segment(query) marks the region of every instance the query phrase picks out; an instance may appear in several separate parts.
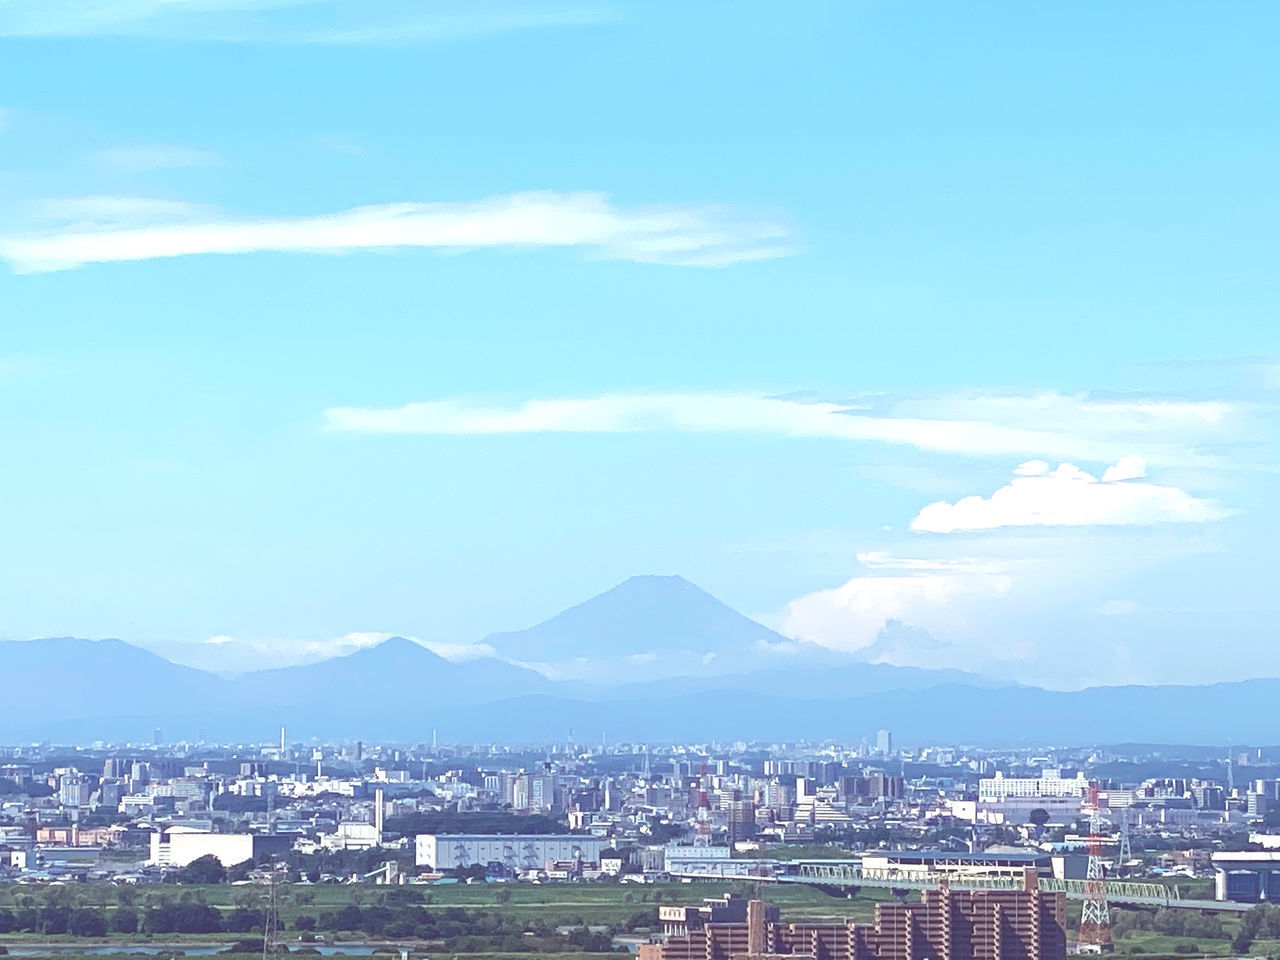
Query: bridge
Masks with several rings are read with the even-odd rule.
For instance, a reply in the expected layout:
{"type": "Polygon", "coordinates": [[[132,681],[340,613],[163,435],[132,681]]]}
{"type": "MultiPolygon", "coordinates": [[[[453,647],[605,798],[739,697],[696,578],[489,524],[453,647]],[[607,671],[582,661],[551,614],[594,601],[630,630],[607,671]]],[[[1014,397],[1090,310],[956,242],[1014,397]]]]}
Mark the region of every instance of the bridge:
{"type": "MultiPolygon", "coordinates": [[[[893,869],[865,869],[855,860],[807,861],[781,861],[754,859],[707,859],[703,860],[681,860],[668,865],[668,873],[673,877],[692,880],[733,880],[785,884],[803,884],[835,891],[864,887],[875,887],[908,890],[936,889],[944,877],[952,889],[983,890],[1021,890],[1024,881],[1020,876],[955,872],[904,872],[893,869]]],[[[1224,901],[1182,898],[1178,888],[1159,883],[1108,879],[1104,884],[1108,902],[1118,905],[1151,908],[1191,909],[1218,912],[1243,912],[1251,908],[1251,904],[1224,901]]],[[[1040,891],[1065,893],[1068,899],[1083,900],[1087,881],[1040,876],[1038,880],[1040,891]]]]}

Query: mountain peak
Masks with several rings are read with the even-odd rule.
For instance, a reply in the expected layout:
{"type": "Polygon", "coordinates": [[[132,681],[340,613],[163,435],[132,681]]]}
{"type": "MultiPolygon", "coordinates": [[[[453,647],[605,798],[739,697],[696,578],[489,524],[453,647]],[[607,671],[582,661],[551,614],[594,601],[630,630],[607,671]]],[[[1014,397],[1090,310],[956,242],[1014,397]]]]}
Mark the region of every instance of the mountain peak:
{"type": "Polygon", "coordinates": [[[504,656],[525,661],[552,663],[583,658],[590,660],[613,657],[650,658],[678,655],[695,657],[744,651],[759,641],[776,642],[782,639],[770,629],[738,613],[682,576],[643,575],[634,577],[527,630],[490,636],[487,641],[504,656]]]}
{"type": "Polygon", "coordinates": [[[356,653],[376,653],[382,656],[424,656],[440,659],[435,653],[416,641],[400,636],[392,636],[372,646],[364,648],[356,653]]]}

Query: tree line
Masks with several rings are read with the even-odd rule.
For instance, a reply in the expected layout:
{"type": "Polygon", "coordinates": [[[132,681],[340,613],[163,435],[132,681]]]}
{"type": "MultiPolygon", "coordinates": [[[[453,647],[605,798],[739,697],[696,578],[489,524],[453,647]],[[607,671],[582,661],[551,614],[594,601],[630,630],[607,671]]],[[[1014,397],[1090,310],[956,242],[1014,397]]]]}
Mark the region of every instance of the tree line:
{"type": "MultiPolygon", "coordinates": [[[[383,903],[370,905],[349,904],[338,909],[294,916],[287,929],[300,941],[314,940],[318,932],[403,940],[425,940],[439,942],[445,950],[458,953],[513,952],[525,953],[612,952],[612,932],[590,929],[581,918],[572,918],[568,932],[557,932],[555,919],[522,920],[502,911],[453,907],[428,910],[419,891],[398,889],[388,892],[383,903]]],[[[144,904],[123,903],[113,908],[78,905],[53,896],[44,903],[26,903],[14,909],[0,908],[0,933],[25,933],[45,936],[104,937],[110,934],[262,934],[265,910],[242,904],[223,912],[186,893],[176,900],[163,897],[144,904]]],[[[653,911],[643,911],[625,926],[632,930],[653,923],[653,911]]]]}

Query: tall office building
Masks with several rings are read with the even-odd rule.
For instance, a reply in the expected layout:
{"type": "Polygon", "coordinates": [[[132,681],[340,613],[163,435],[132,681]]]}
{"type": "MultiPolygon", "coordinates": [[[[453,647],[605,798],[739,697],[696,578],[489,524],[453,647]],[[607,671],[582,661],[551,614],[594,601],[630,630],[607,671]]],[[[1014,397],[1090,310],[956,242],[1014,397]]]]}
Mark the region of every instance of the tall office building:
{"type": "Polygon", "coordinates": [[[887,758],[893,756],[893,742],[891,730],[878,730],[876,737],[876,751],[879,756],[887,758]]]}

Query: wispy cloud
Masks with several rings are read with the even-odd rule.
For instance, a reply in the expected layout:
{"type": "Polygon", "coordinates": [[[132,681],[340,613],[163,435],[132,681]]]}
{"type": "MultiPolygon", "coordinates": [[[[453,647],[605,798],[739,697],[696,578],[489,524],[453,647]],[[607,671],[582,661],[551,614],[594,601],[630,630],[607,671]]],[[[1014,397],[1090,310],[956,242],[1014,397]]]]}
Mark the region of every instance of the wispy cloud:
{"type": "Polygon", "coordinates": [[[488,10],[482,5],[437,2],[433,11],[424,17],[422,4],[398,16],[383,13],[371,22],[365,9],[360,18],[351,17],[349,25],[299,33],[298,41],[320,44],[336,44],[396,45],[456,40],[479,35],[559,27],[580,27],[611,23],[621,18],[615,7],[598,4],[489,4],[488,10]]]}
{"type": "Polygon", "coordinates": [[[395,44],[445,41],[473,36],[526,29],[593,25],[618,19],[616,6],[595,0],[406,0],[250,0],[0,0],[0,37],[38,37],[138,36],[224,42],[348,44],[395,44]]]}
{"type": "Polygon", "coordinates": [[[158,221],[178,222],[211,215],[211,208],[176,200],[125,195],[106,195],[101,194],[46,199],[33,208],[33,217],[39,229],[55,232],[107,231],[153,224],[158,221]]]}
{"type": "Polygon", "coordinates": [[[544,399],[503,406],[456,400],[435,400],[388,408],[336,407],[325,412],[327,426],[332,430],[375,434],[478,435],[529,433],[620,433],[666,431],[701,433],[749,433],[799,437],[822,437],[903,445],[930,451],[979,456],[1042,456],[1109,464],[1135,451],[1150,462],[1209,463],[1213,458],[1195,452],[1195,442],[1220,438],[1234,411],[1229,404],[1184,402],[1172,407],[1140,398],[1127,403],[1107,400],[1108,415],[1097,413],[1097,402],[1087,397],[1047,393],[990,403],[969,396],[897,403],[849,403],[749,394],[659,393],[607,395],[580,399],[544,399]],[[1038,422],[1024,414],[1027,407],[1051,407],[1056,415],[1038,422]],[[915,409],[929,416],[908,415],[915,409]]]}
{"type": "Polygon", "coordinates": [[[722,267],[737,263],[785,256],[790,250],[787,229],[779,223],[748,219],[720,209],[680,207],[619,207],[599,193],[532,192],[493,197],[470,203],[407,203],[362,207],[325,215],[267,219],[220,219],[163,221],[141,226],[126,223],[85,229],[59,229],[0,238],[0,256],[18,272],[45,272],[70,269],[87,264],[145,260],[189,255],[276,252],[337,254],[411,247],[461,250],[483,248],[575,248],[600,258],[697,267],[722,267]]]}
{"type": "Polygon", "coordinates": [[[106,148],[97,152],[94,157],[100,164],[113,170],[130,173],[149,172],[164,169],[211,166],[217,164],[218,159],[214,154],[184,145],[172,144],[146,144],[106,148]]]}
{"type": "Polygon", "coordinates": [[[1160,523],[1200,523],[1224,519],[1234,512],[1211,500],[1200,499],[1178,488],[1143,481],[1146,471],[1142,459],[1130,456],[1109,467],[1100,478],[1066,462],[1051,470],[1044,461],[1031,461],[1018,467],[1011,482],[986,498],[971,496],[952,503],[941,501],[925,506],[911,523],[910,529],[919,532],[949,533],[998,529],[1005,527],[1062,526],[1127,526],[1160,523]]]}
{"type": "MultiPolygon", "coordinates": [[[[235,675],[250,671],[313,663],[347,655],[376,646],[392,638],[394,634],[375,632],[357,632],[329,638],[236,637],[224,635],[214,636],[202,642],[175,642],[149,645],[150,649],[175,662],[220,674],[235,675]]],[[[444,659],[455,662],[494,657],[494,650],[485,644],[448,643],[422,640],[409,638],[444,659]]]]}
{"type": "Polygon", "coordinates": [[[11,126],[13,122],[15,112],[10,108],[0,106],[0,134],[6,132],[11,126]]]}

